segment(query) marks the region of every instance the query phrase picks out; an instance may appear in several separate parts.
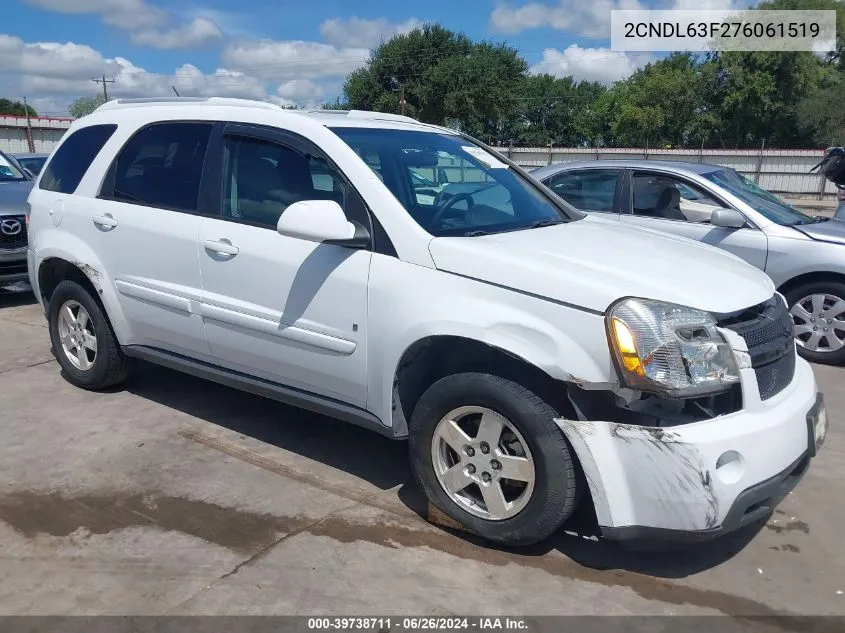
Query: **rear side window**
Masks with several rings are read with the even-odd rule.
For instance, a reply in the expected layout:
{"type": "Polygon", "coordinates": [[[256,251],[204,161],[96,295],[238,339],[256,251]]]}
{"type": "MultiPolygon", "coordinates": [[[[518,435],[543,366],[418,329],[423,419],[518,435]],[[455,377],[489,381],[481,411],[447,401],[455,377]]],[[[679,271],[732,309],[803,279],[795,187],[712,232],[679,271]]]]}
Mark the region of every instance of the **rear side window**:
{"type": "Polygon", "coordinates": [[[118,155],[111,177],[113,184],[111,191],[103,190],[104,197],[131,203],[192,212],[197,210],[200,185],[206,152],[212,129],[212,123],[169,122],[148,126],[137,132],[118,155]]]}
{"type": "Polygon", "coordinates": [[[69,194],[75,191],[87,170],[97,155],[116,130],[117,125],[92,125],[73,132],[58,149],[48,163],[39,183],[39,189],[69,194]]]}

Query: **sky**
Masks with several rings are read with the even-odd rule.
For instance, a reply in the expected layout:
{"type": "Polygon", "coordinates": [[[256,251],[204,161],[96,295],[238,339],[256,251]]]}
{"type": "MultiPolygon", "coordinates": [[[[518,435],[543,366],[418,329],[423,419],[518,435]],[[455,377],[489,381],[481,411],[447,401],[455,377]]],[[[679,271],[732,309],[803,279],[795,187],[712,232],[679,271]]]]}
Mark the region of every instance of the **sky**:
{"type": "Polygon", "coordinates": [[[103,90],[91,78],[106,75],[110,97],[172,96],[174,86],[181,96],[231,96],[266,100],[282,104],[312,105],[341,96],[344,76],[365,63],[371,49],[381,41],[430,21],[478,39],[509,43],[529,62],[532,72],[610,83],[626,77],[653,58],[648,55],[610,51],[609,37],[610,10],[616,8],[732,8],[734,0],[428,0],[412,3],[383,0],[356,2],[337,0],[169,0],[4,0],[0,15],[0,98],[26,99],[41,115],[66,116],[70,101],[103,90]]]}

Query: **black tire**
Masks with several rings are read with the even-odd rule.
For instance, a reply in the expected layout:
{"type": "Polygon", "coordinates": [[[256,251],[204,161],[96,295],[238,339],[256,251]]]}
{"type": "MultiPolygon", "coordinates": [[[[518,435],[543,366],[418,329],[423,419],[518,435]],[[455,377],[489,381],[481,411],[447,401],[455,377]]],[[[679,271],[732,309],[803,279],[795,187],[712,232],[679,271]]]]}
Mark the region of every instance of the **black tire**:
{"type": "MultiPolygon", "coordinates": [[[[791,310],[798,301],[814,294],[825,294],[832,295],[845,300],[845,283],[832,280],[814,282],[803,284],[789,290],[784,295],[791,310]]],[[[807,350],[799,343],[797,348],[800,356],[811,362],[822,364],[837,365],[845,365],[845,347],[837,351],[823,352],[807,350]]]]}
{"type": "Polygon", "coordinates": [[[533,392],[510,380],[483,373],[460,373],[442,378],[427,389],[416,406],[410,422],[409,447],[411,465],[416,481],[432,504],[451,518],[485,539],[503,545],[524,546],[536,543],[554,534],[572,514],[576,506],[578,485],[574,460],[566,439],[553,420],[559,414],[533,392]],[[469,405],[482,406],[493,410],[508,419],[524,438],[534,459],[535,477],[534,489],[527,504],[517,515],[501,520],[488,520],[469,513],[452,500],[440,484],[434,470],[431,446],[437,424],[448,413],[456,408],[469,405]]]}
{"type": "Polygon", "coordinates": [[[99,390],[121,384],[128,375],[128,360],[122,352],[109,323],[98,301],[81,285],[73,281],[65,280],[58,284],[49,300],[48,324],[53,352],[59,363],[67,380],[75,386],[89,390],[99,390]],[[90,322],[97,339],[97,350],[91,368],[84,371],[74,366],[68,358],[63,349],[58,330],[58,315],[65,303],[72,300],[79,303],[87,312],[90,318],[90,322]]]}

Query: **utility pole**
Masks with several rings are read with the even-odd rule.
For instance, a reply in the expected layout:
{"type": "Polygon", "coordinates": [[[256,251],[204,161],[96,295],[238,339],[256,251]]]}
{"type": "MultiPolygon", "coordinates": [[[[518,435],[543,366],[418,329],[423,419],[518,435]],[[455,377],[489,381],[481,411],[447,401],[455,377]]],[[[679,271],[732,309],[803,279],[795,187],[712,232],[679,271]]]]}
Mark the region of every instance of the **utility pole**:
{"type": "Polygon", "coordinates": [[[103,74],[101,78],[92,78],[92,81],[98,84],[102,84],[103,90],[104,102],[108,102],[107,84],[111,83],[115,83],[114,78],[106,80],[105,74],[103,74]]]}
{"type": "Polygon", "coordinates": [[[27,128],[27,134],[26,132],[27,142],[28,148],[30,153],[35,153],[35,148],[30,116],[29,108],[27,104],[27,100],[24,95],[23,99],[27,128]]]}

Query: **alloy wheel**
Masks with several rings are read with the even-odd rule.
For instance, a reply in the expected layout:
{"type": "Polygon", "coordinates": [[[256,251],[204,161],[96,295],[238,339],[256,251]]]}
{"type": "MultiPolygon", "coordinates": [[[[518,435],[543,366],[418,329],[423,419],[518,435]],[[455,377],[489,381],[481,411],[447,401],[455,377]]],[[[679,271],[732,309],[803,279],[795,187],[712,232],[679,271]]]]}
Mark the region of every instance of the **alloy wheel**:
{"type": "Polygon", "coordinates": [[[809,351],[822,353],[827,352],[835,352],[845,347],[845,300],[830,294],[813,294],[805,297],[796,302],[790,310],[794,324],[794,330],[797,343],[809,351]]]}
{"type": "Polygon", "coordinates": [[[83,306],[75,300],[68,300],[62,305],[58,315],[58,332],[63,352],[68,361],[77,369],[84,371],[90,370],[93,366],[97,356],[97,339],[90,316],[83,306]]]}
{"type": "Polygon", "coordinates": [[[432,461],[437,480],[453,502],[469,513],[487,520],[499,521],[513,517],[526,507],[531,498],[536,478],[534,462],[529,448],[524,438],[509,420],[489,408],[477,406],[466,406],[455,409],[442,418],[435,429],[432,440],[432,461]]]}

